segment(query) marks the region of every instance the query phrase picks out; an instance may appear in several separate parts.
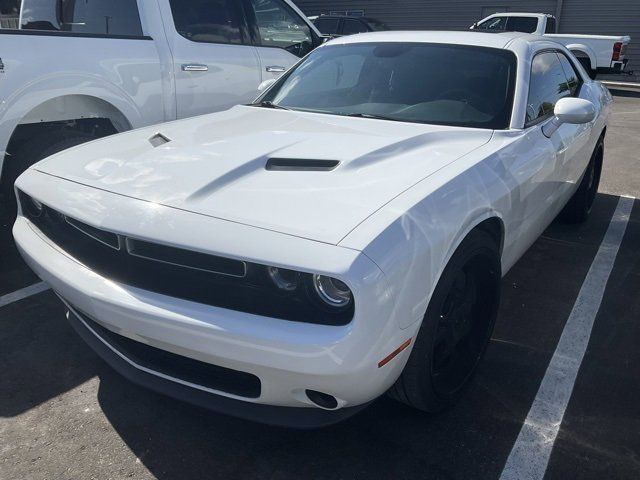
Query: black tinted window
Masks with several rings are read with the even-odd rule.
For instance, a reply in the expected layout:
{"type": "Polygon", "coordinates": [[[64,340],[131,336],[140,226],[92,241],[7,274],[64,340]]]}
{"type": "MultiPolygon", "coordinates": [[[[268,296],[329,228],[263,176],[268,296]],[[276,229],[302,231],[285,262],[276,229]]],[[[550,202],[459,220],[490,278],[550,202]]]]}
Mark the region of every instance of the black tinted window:
{"type": "Polygon", "coordinates": [[[295,109],[338,115],[380,116],[399,121],[493,128],[507,128],[511,113],[516,66],[515,55],[505,50],[479,47],[394,42],[390,43],[362,43],[323,47],[316,50],[268,92],[264,99],[295,109]]]}
{"type": "Polygon", "coordinates": [[[560,61],[568,83],[569,87],[569,91],[572,96],[576,95],[582,83],[580,77],[572,64],[566,56],[562,53],[558,53],[558,57],[560,61]]]}
{"type": "Polygon", "coordinates": [[[23,0],[21,22],[20,28],[24,29],[60,31],[93,34],[100,34],[118,36],[142,36],[142,30],[136,0],[23,0]]]}
{"type": "Polygon", "coordinates": [[[533,17],[508,17],[506,25],[506,30],[511,31],[527,33],[531,33],[535,32],[537,27],[538,19],[533,17]]]}
{"type": "Polygon", "coordinates": [[[361,22],[357,20],[349,19],[345,19],[343,25],[343,35],[347,35],[365,32],[368,31],[366,26],[361,22]]]}
{"type": "Polygon", "coordinates": [[[556,103],[559,99],[571,95],[570,88],[568,84],[561,64],[555,52],[545,52],[535,56],[532,65],[526,116],[526,123],[528,124],[552,114],[556,103]]]}
{"type": "Polygon", "coordinates": [[[232,0],[170,0],[171,8],[175,26],[179,34],[188,39],[197,42],[240,44],[244,42],[241,30],[241,17],[239,9],[239,2],[232,0]]]}
{"type": "Polygon", "coordinates": [[[380,21],[373,19],[368,19],[367,22],[369,26],[372,31],[382,31],[389,30],[388,26],[384,23],[380,21]]]}
{"type": "Polygon", "coordinates": [[[19,22],[20,0],[0,0],[0,29],[19,29],[19,22]]]}
{"type": "Polygon", "coordinates": [[[556,32],[556,22],[555,18],[547,17],[547,21],[545,29],[545,33],[548,34],[552,34],[556,32]]]}
{"type": "Polygon", "coordinates": [[[298,15],[285,4],[278,0],[251,0],[260,37],[260,44],[264,46],[283,48],[298,56],[303,56],[313,48],[313,42],[310,28],[298,15]]]}
{"type": "Polygon", "coordinates": [[[506,17],[494,17],[478,24],[476,29],[482,30],[501,31],[505,30],[506,26],[506,17]]]}
{"type": "Polygon", "coordinates": [[[315,25],[322,34],[329,35],[334,35],[338,33],[339,18],[319,18],[314,21],[315,25]]]}

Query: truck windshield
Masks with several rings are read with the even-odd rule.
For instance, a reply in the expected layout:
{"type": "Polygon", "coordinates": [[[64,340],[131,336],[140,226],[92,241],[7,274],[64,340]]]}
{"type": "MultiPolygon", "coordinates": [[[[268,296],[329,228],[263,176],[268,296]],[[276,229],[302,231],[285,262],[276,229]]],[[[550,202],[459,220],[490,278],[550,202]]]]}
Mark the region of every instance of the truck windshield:
{"type": "Polygon", "coordinates": [[[361,43],[321,47],[313,52],[269,90],[260,100],[269,104],[297,110],[347,116],[355,116],[407,122],[498,129],[508,128],[513,100],[516,65],[515,54],[505,50],[473,46],[418,43],[385,42],[381,43],[361,43]]]}

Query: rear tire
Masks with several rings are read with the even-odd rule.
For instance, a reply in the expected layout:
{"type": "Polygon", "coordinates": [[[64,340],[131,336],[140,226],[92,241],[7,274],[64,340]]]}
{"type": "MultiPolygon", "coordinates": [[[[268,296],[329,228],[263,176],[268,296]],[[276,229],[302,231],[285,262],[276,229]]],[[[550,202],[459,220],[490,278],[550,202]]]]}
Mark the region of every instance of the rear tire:
{"type": "Polygon", "coordinates": [[[449,262],[436,286],[414,344],[413,350],[401,375],[389,391],[392,397],[415,408],[432,413],[438,412],[455,404],[468,386],[485,351],[495,323],[500,297],[501,269],[499,247],[489,234],[481,230],[474,230],[460,245],[449,262]]]}
{"type": "Polygon", "coordinates": [[[12,155],[5,159],[5,164],[2,173],[2,194],[4,198],[2,203],[6,209],[5,215],[11,220],[16,216],[17,206],[14,191],[14,184],[21,173],[37,162],[54,154],[77,145],[99,138],[95,135],[78,131],[58,131],[45,133],[27,142],[12,155]]]}
{"type": "Polygon", "coordinates": [[[591,62],[589,58],[587,57],[577,57],[577,59],[581,64],[591,79],[593,80],[595,79],[597,75],[597,71],[596,70],[591,68],[591,62]]]}
{"type": "Polygon", "coordinates": [[[583,176],[578,188],[560,214],[560,218],[567,223],[581,223],[587,220],[591,211],[597,193],[601,175],[604,152],[604,139],[601,137],[598,142],[583,176]]]}

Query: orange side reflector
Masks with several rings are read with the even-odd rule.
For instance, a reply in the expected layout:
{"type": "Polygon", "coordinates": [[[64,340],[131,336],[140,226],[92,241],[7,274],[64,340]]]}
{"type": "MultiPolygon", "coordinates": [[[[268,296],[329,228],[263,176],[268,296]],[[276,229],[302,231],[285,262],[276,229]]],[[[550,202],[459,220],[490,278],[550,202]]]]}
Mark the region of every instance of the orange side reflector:
{"type": "Polygon", "coordinates": [[[379,362],[378,364],[378,368],[382,367],[388,363],[400,353],[409,346],[412,340],[412,338],[410,338],[406,340],[406,341],[390,354],[379,362]]]}

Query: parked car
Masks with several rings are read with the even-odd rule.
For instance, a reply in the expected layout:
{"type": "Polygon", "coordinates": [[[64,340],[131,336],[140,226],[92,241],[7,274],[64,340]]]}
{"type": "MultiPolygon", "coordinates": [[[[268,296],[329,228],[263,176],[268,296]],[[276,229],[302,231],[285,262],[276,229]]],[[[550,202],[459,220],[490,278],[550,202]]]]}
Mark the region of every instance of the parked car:
{"type": "Polygon", "coordinates": [[[511,33],[443,32],[378,32],[339,38],[319,47],[279,79],[252,105],[117,135],[59,153],[31,167],[15,182],[21,210],[12,232],[25,261],[60,296],[77,331],[103,358],[129,379],[166,394],[252,420],[302,427],[327,424],[346,418],[389,390],[397,400],[434,413],[456,402],[471,379],[491,335],[500,296],[500,280],[558,214],[575,223],[587,219],[597,190],[604,154],[604,140],[612,99],[605,86],[591,80],[568,49],[543,37],[511,33]]]}
{"type": "Polygon", "coordinates": [[[278,76],[321,42],[320,35],[310,21],[288,0],[151,0],[138,2],[126,0],[99,0],[88,2],[66,2],[60,10],[58,0],[22,0],[19,29],[0,29],[0,80],[2,87],[2,102],[0,106],[0,171],[4,192],[13,200],[12,186],[19,173],[36,161],[65,148],[110,134],[157,123],[226,109],[234,105],[253,101],[261,81],[278,76]]]}
{"type": "Polygon", "coordinates": [[[331,37],[337,37],[347,35],[376,31],[383,31],[388,30],[386,24],[375,19],[367,17],[357,17],[341,15],[321,15],[313,18],[313,22],[317,28],[323,35],[331,37]]]}
{"type": "Polygon", "coordinates": [[[565,45],[577,58],[592,78],[598,73],[621,73],[625,71],[628,61],[625,57],[631,39],[628,35],[616,36],[561,34],[556,34],[556,20],[554,16],[548,14],[511,12],[493,14],[472,25],[472,29],[495,32],[500,31],[512,31],[543,35],[549,39],[565,45]]]}

